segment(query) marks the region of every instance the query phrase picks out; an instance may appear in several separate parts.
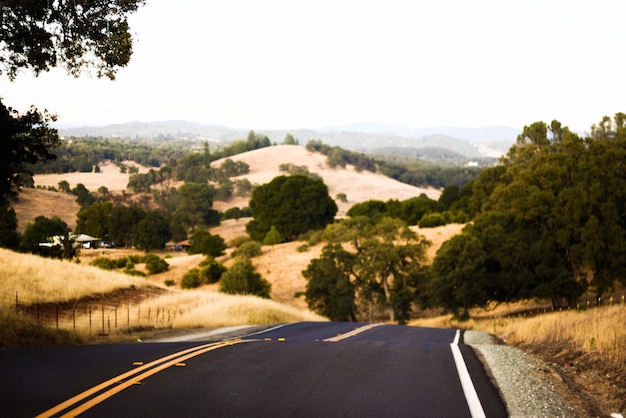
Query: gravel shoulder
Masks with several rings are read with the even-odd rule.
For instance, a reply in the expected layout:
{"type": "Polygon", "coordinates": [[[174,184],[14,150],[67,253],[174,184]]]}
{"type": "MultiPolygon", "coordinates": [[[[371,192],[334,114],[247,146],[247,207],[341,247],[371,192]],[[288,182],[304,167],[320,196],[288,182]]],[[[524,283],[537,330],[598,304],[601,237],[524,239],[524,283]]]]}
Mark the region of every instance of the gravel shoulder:
{"type": "Polygon", "coordinates": [[[554,367],[528,355],[519,349],[505,345],[493,336],[484,332],[474,331],[465,331],[464,336],[464,342],[472,347],[483,363],[487,372],[498,389],[511,417],[585,417],[604,416],[600,413],[589,409],[589,405],[583,405],[571,394],[570,390],[558,371],[554,367]]]}

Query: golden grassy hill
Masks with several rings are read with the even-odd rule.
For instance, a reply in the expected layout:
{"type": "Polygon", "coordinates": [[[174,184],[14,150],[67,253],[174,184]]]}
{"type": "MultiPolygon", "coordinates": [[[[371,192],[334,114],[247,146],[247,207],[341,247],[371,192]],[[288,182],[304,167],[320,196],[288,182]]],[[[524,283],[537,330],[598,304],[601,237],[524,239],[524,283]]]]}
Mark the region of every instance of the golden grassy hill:
{"type": "MultiPolygon", "coordinates": [[[[304,146],[290,145],[280,145],[255,150],[229,157],[234,161],[242,161],[249,165],[250,173],[237,178],[246,178],[253,184],[264,184],[269,182],[275,177],[282,174],[279,170],[279,166],[283,164],[293,164],[297,166],[306,166],[310,172],[320,175],[329,189],[329,194],[333,199],[340,193],[344,193],[347,198],[347,203],[337,202],[339,211],[337,216],[343,216],[348,209],[355,204],[372,199],[376,199],[385,201],[391,199],[404,200],[424,194],[433,199],[438,199],[441,192],[437,189],[415,187],[395,180],[383,175],[366,171],[357,172],[353,166],[331,168],[327,166],[325,156],[319,153],[309,152],[304,146]]],[[[248,203],[248,198],[237,198],[229,202],[214,202],[215,209],[222,211],[233,206],[246,207],[248,203]]],[[[219,166],[224,160],[212,162],[212,166],[219,166]]]]}
{"type": "MultiPolygon", "coordinates": [[[[329,190],[329,194],[333,199],[340,193],[344,193],[348,199],[346,203],[338,201],[338,216],[343,216],[352,205],[371,199],[386,200],[392,199],[405,200],[419,195],[423,193],[433,199],[438,199],[441,192],[437,189],[416,187],[399,182],[383,175],[365,171],[357,172],[353,166],[331,168],[326,165],[326,157],[322,154],[309,152],[305,147],[293,145],[280,145],[255,150],[229,157],[234,161],[243,161],[249,165],[251,172],[238,178],[246,178],[253,184],[264,184],[269,182],[275,177],[282,174],[279,170],[279,165],[292,163],[297,166],[306,166],[310,172],[316,173],[322,177],[329,190]]],[[[76,215],[79,209],[72,196],[41,190],[27,190],[14,207],[17,213],[20,231],[38,215],[58,216],[66,222],[72,229],[75,225],[76,215]]],[[[37,187],[58,187],[59,182],[66,180],[72,189],[81,182],[90,191],[95,192],[103,185],[111,192],[125,192],[129,177],[128,173],[121,173],[113,163],[107,162],[100,166],[100,173],[70,173],[37,175],[33,178],[37,187]]],[[[230,202],[214,201],[214,209],[221,211],[235,206],[242,207],[248,206],[249,198],[234,197],[230,202]]],[[[147,172],[150,168],[137,165],[133,162],[125,162],[126,165],[136,165],[141,173],[147,172]]],[[[224,160],[218,160],[211,164],[217,168],[224,160]]]]}

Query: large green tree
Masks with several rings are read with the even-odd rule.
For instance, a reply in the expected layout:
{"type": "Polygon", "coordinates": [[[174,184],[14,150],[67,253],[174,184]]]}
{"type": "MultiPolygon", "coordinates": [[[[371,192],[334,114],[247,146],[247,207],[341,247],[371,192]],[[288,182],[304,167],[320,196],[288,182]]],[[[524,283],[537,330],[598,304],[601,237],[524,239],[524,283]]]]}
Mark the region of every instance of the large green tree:
{"type": "Polygon", "coordinates": [[[174,215],[187,230],[192,230],[197,226],[219,224],[219,217],[216,216],[216,211],[212,210],[213,203],[214,191],[213,187],[205,183],[184,183],[178,190],[179,206],[174,215]]]}
{"type": "Polygon", "coordinates": [[[48,1],[4,0],[0,9],[0,73],[14,79],[20,70],[25,69],[38,74],[60,65],[64,67],[74,76],[78,76],[84,67],[95,67],[98,77],[103,76],[113,79],[118,69],[127,65],[132,53],[132,37],[127,20],[128,16],[144,4],[146,0],[130,0],[72,1],[48,1]]]}
{"type": "Polygon", "coordinates": [[[0,201],[4,201],[11,196],[16,196],[19,189],[23,184],[25,176],[31,175],[29,165],[44,160],[55,158],[51,151],[59,142],[57,131],[49,127],[49,123],[56,118],[46,112],[42,113],[33,108],[23,114],[5,106],[0,100],[0,155],[2,155],[2,164],[0,164],[0,201]]]}
{"type": "Polygon", "coordinates": [[[470,307],[483,305],[488,301],[511,301],[535,297],[550,299],[554,307],[575,306],[577,299],[590,285],[599,297],[617,281],[626,278],[626,180],[626,131],[623,126],[626,115],[617,114],[613,121],[606,117],[592,129],[592,137],[581,138],[555,120],[549,124],[538,122],[526,127],[499,167],[485,170],[474,183],[470,205],[476,213],[472,227],[462,233],[467,236],[452,243],[454,247],[442,249],[435,259],[432,271],[440,303],[458,304],[447,308],[465,311],[470,307]],[[467,292],[457,283],[460,273],[468,280],[482,284],[478,293],[467,292]],[[462,269],[455,263],[463,251],[481,255],[473,257],[478,263],[466,261],[462,269]],[[445,293],[446,288],[473,297],[459,305],[459,299],[445,293]]]}
{"type": "Polygon", "coordinates": [[[309,306],[321,313],[329,314],[344,318],[352,318],[355,311],[353,306],[358,306],[365,317],[371,320],[376,310],[381,309],[387,312],[390,320],[404,323],[408,321],[414,302],[420,302],[425,296],[426,275],[425,260],[426,248],[430,243],[407,227],[401,220],[393,218],[384,218],[375,223],[369,218],[361,216],[353,218],[349,218],[328,226],[322,235],[327,242],[320,259],[313,259],[303,274],[308,280],[306,297],[309,306]]]}
{"type": "MultiPolygon", "coordinates": [[[[83,68],[95,68],[97,75],[114,79],[117,70],[128,64],[132,51],[132,38],[127,21],[128,16],[144,4],[146,0],[105,0],[97,2],[6,0],[0,4],[0,73],[13,81],[21,70],[29,71],[37,75],[54,67],[63,66],[74,76],[78,76],[83,68]]],[[[0,168],[0,208],[6,208],[6,200],[11,193],[17,191],[24,181],[24,173],[29,174],[28,165],[55,158],[51,150],[59,144],[58,132],[47,125],[57,117],[46,112],[39,112],[35,106],[21,113],[6,106],[0,99],[0,154],[4,158],[0,168]]],[[[1,219],[12,219],[9,208],[1,219]]],[[[5,223],[1,228],[5,230],[9,224],[5,223]]]]}
{"type": "Polygon", "coordinates": [[[254,189],[249,205],[254,219],[247,224],[246,229],[250,236],[257,241],[262,241],[274,225],[285,241],[293,241],[301,234],[310,230],[321,229],[333,221],[337,211],[337,205],[329,195],[327,186],[321,180],[315,180],[303,175],[294,175],[290,176],[278,176],[269,183],[258,187],[254,189]]]}

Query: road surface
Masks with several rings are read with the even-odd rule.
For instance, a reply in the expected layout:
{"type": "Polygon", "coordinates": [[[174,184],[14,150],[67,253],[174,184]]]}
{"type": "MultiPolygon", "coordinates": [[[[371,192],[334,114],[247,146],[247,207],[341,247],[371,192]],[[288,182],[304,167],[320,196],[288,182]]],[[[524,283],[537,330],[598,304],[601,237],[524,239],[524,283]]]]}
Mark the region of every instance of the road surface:
{"type": "Polygon", "coordinates": [[[168,417],[487,417],[503,417],[507,415],[505,407],[472,349],[462,343],[462,333],[454,330],[360,323],[309,322],[284,325],[258,333],[224,341],[154,343],[0,350],[0,417],[58,416],[111,417],[133,416],[168,417]]]}

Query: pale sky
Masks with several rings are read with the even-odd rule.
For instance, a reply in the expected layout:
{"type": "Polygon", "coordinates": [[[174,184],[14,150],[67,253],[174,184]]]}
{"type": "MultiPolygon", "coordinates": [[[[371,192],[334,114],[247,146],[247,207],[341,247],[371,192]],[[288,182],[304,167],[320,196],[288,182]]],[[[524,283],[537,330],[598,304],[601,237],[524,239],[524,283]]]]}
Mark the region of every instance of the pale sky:
{"type": "Polygon", "coordinates": [[[417,128],[444,126],[472,127],[501,125],[519,128],[536,121],[558,120],[576,131],[586,131],[603,116],[626,111],[625,53],[626,29],[626,2],[619,0],[571,1],[405,0],[318,0],[314,1],[278,0],[151,0],[129,20],[136,42],[130,65],[119,70],[116,81],[85,76],[75,80],[61,69],[35,77],[25,72],[13,82],[0,78],[0,94],[6,106],[25,111],[31,104],[58,114],[60,125],[102,125],[135,121],[183,120],[246,129],[297,129],[358,122],[375,122],[417,128]]]}

